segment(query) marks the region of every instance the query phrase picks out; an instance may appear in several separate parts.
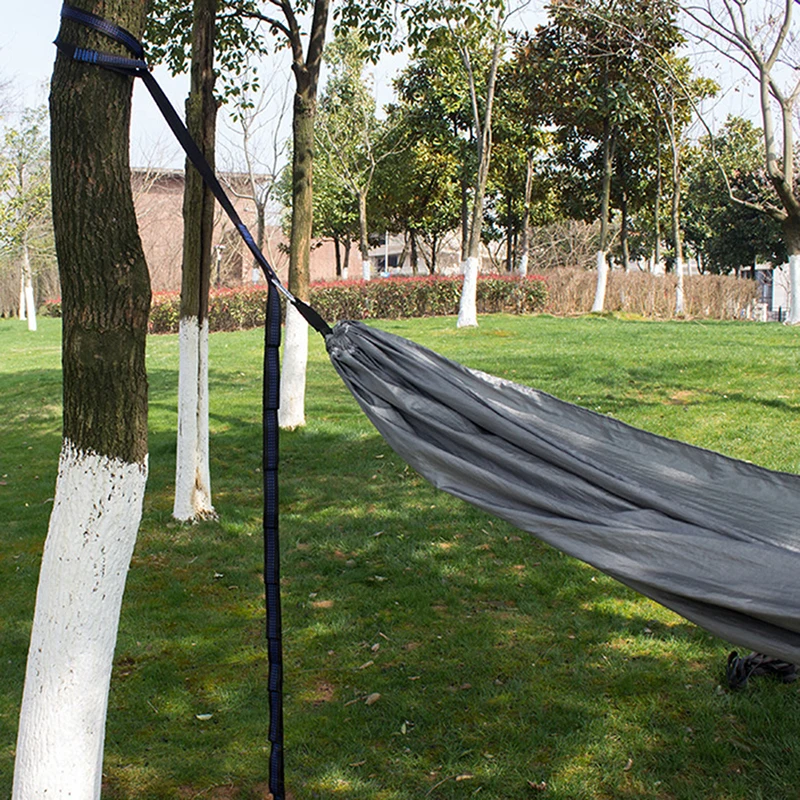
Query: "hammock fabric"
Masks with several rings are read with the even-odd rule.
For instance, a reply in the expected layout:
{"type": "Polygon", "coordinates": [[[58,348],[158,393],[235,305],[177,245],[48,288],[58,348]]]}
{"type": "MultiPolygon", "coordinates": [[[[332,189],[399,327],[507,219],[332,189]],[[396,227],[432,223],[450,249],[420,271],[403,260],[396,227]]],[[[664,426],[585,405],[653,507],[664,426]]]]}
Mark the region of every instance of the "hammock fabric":
{"type": "Polygon", "coordinates": [[[644,431],[529,388],[464,367],[407,340],[356,322],[339,323],[325,340],[332,363],[373,424],[398,455],[439,488],[477,506],[598,569],[728,641],[793,662],[800,662],[800,594],[796,590],[800,567],[800,477],[766,469],[644,431]]]}

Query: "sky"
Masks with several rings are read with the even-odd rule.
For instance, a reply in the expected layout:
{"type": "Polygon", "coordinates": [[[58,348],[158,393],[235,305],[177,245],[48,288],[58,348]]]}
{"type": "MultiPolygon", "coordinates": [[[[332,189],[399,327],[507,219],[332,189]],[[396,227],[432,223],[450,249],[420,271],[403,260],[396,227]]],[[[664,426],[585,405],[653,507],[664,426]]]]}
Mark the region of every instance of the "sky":
{"type": "MultiPolygon", "coordinates": [[[[37,106],[47,102],[47,84],[51,75],[56,52],[53,42],[59,29],[62,0],[26,0],[6,3],[3,23],[0,33],[0,82],[10,81],[11,100],[17,108],[37,106]]],[[[180,150],[141,81],[135,83],[131,139],[131,158],[134,166],[145,166],[160,161],[159,166],[177,166],[183,162],[180,150]]],[[[188,77],[184,75],[173,79],[166,70],[156,69],[156,77],[174,105],[181,111],[188,89],[188,77]]]]}
{"type": "MultiPolygon", "coordinates": [[[[0,36],[0,82],[10,81],[12,99],[17,108],[39,105],[47,101],[47,82],[51,74],[56,50],[52,43],[58,31],[61,0],[7,0],[0,36]]],[[[182,153],[141,81],[135,84],[131,139],[131,161],[134,166],[150,166],[180,168],[183,163],[182,153]]],[[[711,115],[718,125],[729,112],[754,118],[752,112],[757,103],[751,88],[746,86],[733,87],[736,78],[730,68],[718,58],[707,61],[707,72],[726,83],[730,89],[724,102],[718,102],[711,115]]],[[[175,107],[181,112],[188,89],[188,75],[173,77],[163,68],[156,68],[155,76],[175,107]]],[[[403,60],[395,56],[378,65],[373,74],[379,105],[391,99],[391,79],[403,60]]],[[[236,134],[223,114],[220,123],[220,143],[226,155],[220,162],[221,168],[238,169],[236,134]]],[[[541,12],[525,11],[533,15],[531,23],[541,21],[541,12]]],[[[287,114],[284,124],[289,135],[287,114]]],[[[520,27],[517,21],[512,27],[520,27]]]]}

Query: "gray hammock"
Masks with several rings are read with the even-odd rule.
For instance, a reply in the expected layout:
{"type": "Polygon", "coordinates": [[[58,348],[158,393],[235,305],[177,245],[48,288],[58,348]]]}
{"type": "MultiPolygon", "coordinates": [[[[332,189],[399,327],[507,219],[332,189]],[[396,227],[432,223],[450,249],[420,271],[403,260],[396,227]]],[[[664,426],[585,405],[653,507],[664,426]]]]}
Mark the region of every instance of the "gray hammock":
{"type": "Polygon", "coordinates": [[[356,322],[339,323],[326,341],[333,365],[378,431],[398,455],[437,487],[496,516],[600,570],[726,640],[792,662],[800,661],[800,593],[794,591],[800,574],[800,479],[650,433],[526,387],[466,368],[409,341],[356,322]]]}

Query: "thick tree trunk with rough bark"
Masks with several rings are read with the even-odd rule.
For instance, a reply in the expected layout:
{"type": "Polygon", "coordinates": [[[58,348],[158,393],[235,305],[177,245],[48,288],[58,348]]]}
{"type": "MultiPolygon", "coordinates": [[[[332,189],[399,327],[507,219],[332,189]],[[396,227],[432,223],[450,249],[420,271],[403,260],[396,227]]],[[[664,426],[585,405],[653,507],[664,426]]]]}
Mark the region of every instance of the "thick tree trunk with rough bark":
{"type": "MultiPolygon", "coordinates": [[[[179,520],[186,521],[214,515],[210,486],[208,396],[208,298],[210,286],[215,199],[196,169],[187,160],[183,208],[184,226],[179,344],[178,423],[175,489],[173,516],[179,520]]],[[[187,128],[213,169],[214,162],[217,105],[214,95],[213,59],[217,0],[194,0],[191,77],[190,93],[186,103],[187,128]]]]}
{"type": "MultiPolygon", "coordinates": [[[[40,573],[17,742],[13,797],[17,800],[44,798],[100,798],[105,720],[116,635],[126,576],[140,520],[147,469],[147,386],[145,368],[145,341],[150,301],[149,277],[138,234],[130,183],[128,134],[130,119],[131,79],[91,66],[74,63],[57,56],[51,88],[53,210],[62,293],[63,441],[54,501],[40,573]]],[[[108,0],[101,6],[90,0],[72,0],[75,6],[102,14],[137,35],[143,30],[147,4],[140,0],[108,0]]],[[[121,53],[110,41],[66,20],[61,24],[64,41],[121,53]]]]}

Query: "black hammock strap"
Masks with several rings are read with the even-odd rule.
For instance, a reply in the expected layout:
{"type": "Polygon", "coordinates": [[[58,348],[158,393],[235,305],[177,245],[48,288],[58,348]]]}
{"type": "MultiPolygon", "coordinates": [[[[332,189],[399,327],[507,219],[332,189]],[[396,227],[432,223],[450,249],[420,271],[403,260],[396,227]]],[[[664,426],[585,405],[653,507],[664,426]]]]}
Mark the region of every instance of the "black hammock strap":
{"type": "Polygon", "coordinates": [[[263,271],[269,285],[265,334],[263,401],[264,564],[269,672],[269,739],[271,746],[269,768],[269,788],[274,800],[285,800],[284,775],[282,628],[280,598],[278,481],[279,430],[277,416],[279,405],[279,352],[281,321],[279,292],[291,303],[313,328],[326,338],[333,331],[316,311],[285,288],[244,224],[211,167],[154,77],[144,59],[144,47],[130,32],[96,15],[64,4],[61,13],[62,17],[97,31],[122,44],[135,58],[129,58],[78,47],[58,38],[55,43],[61,52],[72,60],[101,67],[142,79],[187,156],[227,214],[263,271]]]}

